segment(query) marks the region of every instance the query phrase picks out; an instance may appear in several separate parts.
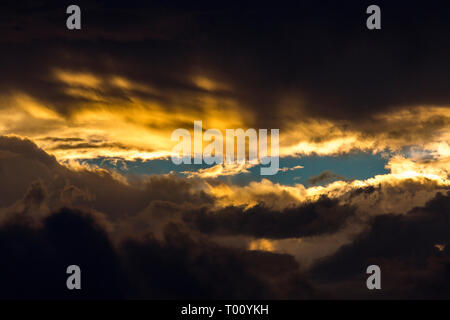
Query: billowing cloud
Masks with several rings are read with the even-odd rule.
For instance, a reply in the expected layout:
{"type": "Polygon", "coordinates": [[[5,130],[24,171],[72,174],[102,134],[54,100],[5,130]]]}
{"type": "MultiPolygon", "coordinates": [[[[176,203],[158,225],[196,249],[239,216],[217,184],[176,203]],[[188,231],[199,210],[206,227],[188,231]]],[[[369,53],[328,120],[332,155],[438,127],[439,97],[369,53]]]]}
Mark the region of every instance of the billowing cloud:
{"type": "MultiPolygon", "coordinates": [[[[361,269],[371,264],[379,265],[383,273],[383,298],[423,298],[427,297],[442,298],[448,298],[448,268],[449,260],[448,251],[445,246],[448,242],[449,227],[448,223],[449,201],[449,194],[438,194],[438,195],[424,206],[415,208],[405,215],[390,215],[378,216],[371,221],[369,229],[358,237],[352,242],[343,247],[334,255],[324,258],[314,269],[314,274],[321,279],[325,278],[337,282],[336,291],[359,281],[361,275],[361,269]]],[[[365,290],[357,290],[352,294],[358,298],[369,296],[365,290]]]]}
{"type": "MultiPolygon", "coordinates": [[[[24,255],[37,267],[23,282],[6,270],[2,274],[9,278],[2,295],[12,297],[40,297],[77,298],[67,293],[60,295],[60,280],[54,271],[74,259],[91,272],[88,280],[93,285],[78,298],[130,297],[135,298],[231,297],[238,298],[300,298],[329,297],[335,294],[345,297],[354,291],[347,291],[361,275],[358,271],[368,262],[375,261],[388,269],[389,276],[395,277],[395,269],[409,260],[382,260],[402,257],[409,252],[405,248],[410,245],[428,248],[434,264],[429,267],[446,277],[441,265],[445,260],[438,255],[445,253],[447,243],[445,223],[448,183],[440,178],[418,174],[402,176],[397,172],[364,181],[337,181],[325,187],[282,186],[266,181],[245,187],[235,186],[209,178],[181,178],[171,175],[163,175],[130,179],[100,168],[81,166],[63,166],[31,142],[14,137],[1,137],[0,142],[0,188],[9,197],[3,198],[0,210],[0,238],[5,256],[13,262],[25,258],[11,243],[20,243],[31,252],[24,255]],[[395,238],[395,232],[385,230],[384,221],[392,221],[396,225],[388,228],[407,228],[404,240],[387,238],[380,245],[372,245],[372,233],[381,228],[378,234],[390,234],[395,238]],[[357,278],[342,278],[339,272],[334,275],[332,261],[345,254],[348,259],[356,259],[345,272],[357,278]],[[30,281],[39,285],[38,272],[50,275],[44,277],[50,284],[44,293],[17,289],[30,281]],[[375,248],[396,247],[386,241],[406,241],[400,247],[389,256],[387,251],[372,257],[375,248]],[[228,278],[226,287],[210,287],[218,276],[228,278]],[[353,253],[362,241],[366,241],[367,256],[353,253]],[[416,236],[424,225],[429,231],[427,238],[416,236]],[[71,249],[80,233],[87,242],[77,243],[77,250],[71,249]],[[91,256],[102,255],[102,262],[94,267],[91,256]],[[237,290],[242,283],[248,283],[248,291],[237,290]],[[320,290],[315,287],[316,276],[321,279],[320,290]],[[33,261],[34,253],[43,256],[41,260],[33,261]],[[98,277],[104,267],[109,271],[98,277]],[[196,264],[203,259],[210,262],[196,264]],[[46,255],[50,251],[58,254],[46,255]]],[[[434,270],[430,269],[421,273],[421,282],[411,286],[432,286],[434,270]]],[[[389,291],[403,298],[405,292],[395,278],[389,291]]]]}

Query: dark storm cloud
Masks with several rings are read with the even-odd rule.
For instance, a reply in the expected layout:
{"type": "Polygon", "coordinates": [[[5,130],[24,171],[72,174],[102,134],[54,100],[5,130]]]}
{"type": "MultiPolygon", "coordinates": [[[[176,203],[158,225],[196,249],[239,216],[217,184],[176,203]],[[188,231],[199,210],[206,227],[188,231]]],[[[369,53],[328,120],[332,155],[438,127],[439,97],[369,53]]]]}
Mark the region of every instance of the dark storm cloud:
{"type": "Polygon", "coordinates": [[[325,197],[314,202],[304,204],[294,208],[289,208],[282,211],[274,211],[261,206],[256,206],[246,210],[238,207],[230,207],[212,212],[198,212],[185,215],[184,220],[202,232],[209,234],[230,235],[245,235],[250,236],[276,239],[305,237],[329,233],[333,233],[343,226],[347,219],[355,214],[354,208],[340,205],[337,200],[332,200],[325,197]]]}
{"type": "Polygon", "coordinates": [[[311,298],[319,295],[298,270],[298,265],[291,256],[223,248],[209,242],[193,239],[188,235],[181,232],[173,225],[166,229],[164,242],[159,242],[150,236],[146,239],[138,242],[130,240],[115,247],[109,239],[107,234],[99,225],[91,215],[78,211],[63,209],[44,220],[41,228],[34,228],[24,223],[11,223],[0,227],[0,254],[3,262],[0,267],[0,298],[7,299],[89,299],[121,298],[148,299],[201,298],[206,299],[217,298],[311,298]],[[74,263],[82,269],[82,290],[69,291],[66,287],[66,268],[74,263]]]}
{"type": "Polygon", "coordinates": [[[185,215],[199,205],[207,206],[213,199],[200,192],[194,192],[194,187],[188,180],[165,176],[154,177],[144,181],[136,181],[136,185],[128,185],[117,181],[106,171],[73,171],[58,164],[55,159],[38,148],[30,141],[12,137],[1,137],[0,142],[0,183],[2,204],[0,208],[0,256],[3,262],[0,266],[0,298],[78,299],[131,298],[171,299],[176,298],[311,298],[321,295],[306,279],[299,269],[298,264],[292,256],[228,248],[216,244],[206,236],[186,227],[181,219],[169,219],[177,210],[185,215]],[[73,264],[80,265],[82,272],[82,291],[70,291],[66,289],[66,267],[73,264]],[[58,209],[65,204],[83,209],[58,209]],[[152,211],[146,215],[145,207],[152,211]]]}
{"type": "MultiPolygon", "coordinates": [[[[48,103],[62,113],[67,113],[81,100],[63,93],[66,86],[49,77],[55,67],[71,70],[86,71],[105,77],[115,74],[156,87],[158,92],[148,98],[159,102],[168,108],[173,105],[174,93],[194,95],[200,90],[190,82],[192,74],[200,73],[230,85],[233,91],[224,93],[235,98],[241,107],[253,111],[255,127],[280,128],[297,119],[297,115],[329,118],[351,120],[354,126],[373,131],[373,124],[367,121],[374,113],[412,105],[448,105],[450,101],[449,87],[447,77],[450,67],[447,57],[450,53],[448,12],[442,2],[429,1],[424,5],[408,1],[394,3],[383,1],[377,3],[382,9],[382,30],[370,31],[365,28],[367,2],[308,2],[292,4],[232,3],[221,5],[209,2],[184,3],[168,3],[127,1],[127,9],[118,1],[99,2],[95,4],[81,3],[83,19],[82,31],[70,32],[65,29],[65,4],[45,2],[22,5],[18,11],[16,2],[9,3],[2,11],[8,19],[2,19],[2,41],[6,47],[0,52],[2,75],[0,85],[1,91],[22,90],[48,103]]],[[[124,100],[128,98],[126,93],[105,88],[102,94],[124,100]]],[[[186,105],[195,108],[196,102],[193,97],[186,105]]]]}
{"type": "MultiPolygon", "coordinates": [[[[240,207],[215,208],[215,198],[197,189],[200,181],[169,176],[157,176],[126,183],[120,181],[107,171],[72,170],[64,167],[30,141],[12,137],[0,137],[0,257],[6,263],[0,264],[0,296],[6,298],[261,298],[300,298],[333,297],[347,298],[378,297],[365,290],[365,268],[370,264],[380,264],[385,297],[448,297],[449,233],[450,195],[438,194],[432,201],[403,215],[388,214],[371,218],[379,206],[364,205],[363,197],[378,197],[385,187],[368,187],[349,191],[348,197],[355,198],[355,206],[343,205],[341,201],[326,198],[278,211],[258,205],[246,210],[240,207]],[[317,249],[330,253],[311,269],[301,271],[302,260],[289,255],[247,250],[215,241],[216,237],[237,238],[244,236],[251,239],[286,240],[293,238],[311,239],[304,243],[306,251],[311,243],[319,243],[317,249]],[[87,284],[80,294],[65,290],[65,268],[71,264],[80,264],[87,284]],[[326,249],[337,239],[332,236],[351,227],[360,228],[366,214],[369,228],[336,252],[326,249]],[[366,207],[367,213],[356,210],[366,207]],[[65,206],[79,209],[60,209],[65,206]]],[[[404,198],[407,191],[440,190],[438,185],[405,181],[400,187],[383,191],[392,198],[397,191],[404,198]]]]}
{"type": "Polygon", "coordinates": [[[58,299],[141,298],[167,299],[174,298],[310,298],[320,295],[299,270],[299,266],[292,256],[223,247],[216,244],[207,237],[189,228],[179,220],[170,220],[176,210],[185,215],[197,205],[209,205],[213,199],[200,192],[195,192],[192,183],[185,179],[163,176],[150,178],[133,186],[118,182],[106,171],[89,172],[84,170],[72,171],[58,164],[55,159],[39,149],[31,141],[3,136],[0,140],[0,187],[2,204],[0,208],[0,256],[3,262],[0,267],[0,297],[9,299],[20,298],[58,299]],[[70,291],[66,289],[66,267],[73,264],[80,265],[82,272],[82,291],[70,291]],[[65,204],[84,210],[58,209],[65,204]],[[146,215],[146,211],[138,215],[147,205],[152,215],[146,215]]]}
{"type": "MultiPolygon", "coordinates": [[[[107,107],[122,106],[136,96],[169,109],[180,104],[188,114],[198,109],[201,95],[232,98],[242,110],[251,112],[244,124],[259,128],[283,128],[293,123],[315,117],[331,119],[344,129],[363,131],[368,137],[383,132],[389,140],[401,137],[417,142],[449,126],[448,117],[435,116],[412,125],[410,120],[380,123],[372,118],[378,113],[416,105],[449,106],[450,8],[441,2],[377,1],[382,10],[382,31],[368,31],[365,26],[367,2],[307,1],[293,5],[236,2],[219,5],[214,2],[101,1],[96,3],[78,2],[82,9],[82,31],[68,31],[65,26],[67,2],[26,2],[8,1],[2,4],[0,24],[0,109],[8,107],[1,98],[23,92],[67,117],[90,102],[98,102],[107,107]],[[55,78],[55,70],[91,73],[103,82],[95,88],[83,88],[84,96],[68,92],[74,85],[55,78]],[[199,74],[224,84],[226,89],[205,90],[192,83],[192,76],[199,74]],[[128,90],[112,85],[109,79],[119,76],[155,90],[148,91],[138,86],[128,90]]],[[[211,240],[214,236],[242,236],[276,239],[325,236],[338,231],[355,215],[355,208],[324,198],[316,202],[278,212],[262,205],[246,210],[236,207],[214,210],[215,198],[198,188],[197,180],[158,175],[126,184],[107,171],[69,170],[28,140],[0,137],[0,260],[0,298],[317,298],[316,284],[340,298],[371,296],[365,288],[365,268],[372,263],[382,267],[382,284],[387,297],[450,297],[449,212],[449,195],[440,195],[423,207],[412,210],[405,215],[387,215],[374,218],[366,232],[336,253],[332,253],[312,270],[312,285],[292,256],[222,247],[211,240]],[[65,289],[65,267],[74,263],[82,266],[84,291],[71,293],[65,289]],[[65,205],[77,209],[59,209],[65,205]]],[[[359,201],[380,198],[366,210],[375,215],[406,190],[413,194],[438,189],[437,182],[408,182],[400,185],[360,188],[348,194],[359,201]]],[[[59,141],[61,148],[81,147],[92,148],[100,143],[75,140],[59,141]]],[[[293,197],[273,194],[274,202],[293,197]]],[[[313,137],[318,142],[327,140],[327,131],[323,138],[313,137]]],[[[121,146],[103,143],[103,147],[121,146]]]]}
{"type": "MultiPolygon", "coordinates": [[[[444,194],[438,193],[436,197],[423,207],[418,207],[403,215],[386,215],[375,217],[370,224],[370,228],[351,243],[343,247],[335,254],[322,260],[314,269],[312,273],[318,280],[338,283],[343,288],[352,286],[352,282],[357,283],[363,281],[365,269],[372,264],[379,265],[382,271],[383,287],[383,293],[380,297],[426,298],[448,298],[450,257],[449,245],[450,241],[450,193],[444,194]]],[[[356,294],[364,294],[365,289],[356,289],[356,294]]]]}
{"type": "Polygon", "coordinates": [[[117,256],[104,231],[93,222],[92,218],[79,212],[67,210],[62,211],[46,219],[43,227],[37,229],[22,223],[12,223],[0,227],[0,254],[3,262],[0,267],[0,277],[2,284],[0,295],[1,299],[56,299],[79,298],[120,298],[126,290],[126,284],[120,276],[121,272],[117,256]],[[80,266],[83,272],[83,290],[77,291],[69,291],[66,287],[66,268],[74,263],[80,266]]]}
{"type": "Polygon", "coordinates": [[[291,256],[261,252],[254,252],[221,247],[209,241],[194,238],[180,231],[176,225],[168,225],[165,231],[165,242],[160,242],[153,240],[138,243],[134,242],[125,243],[123,249],[127,258],[134,264],[132,276],[135,282],[142,288],[146,286],[154,288],[153,298],[217,298],[221,299],[264,298],[309,298],[318,297],[322,294],[315,290],[298,270],[298,265],[291,256]]]}

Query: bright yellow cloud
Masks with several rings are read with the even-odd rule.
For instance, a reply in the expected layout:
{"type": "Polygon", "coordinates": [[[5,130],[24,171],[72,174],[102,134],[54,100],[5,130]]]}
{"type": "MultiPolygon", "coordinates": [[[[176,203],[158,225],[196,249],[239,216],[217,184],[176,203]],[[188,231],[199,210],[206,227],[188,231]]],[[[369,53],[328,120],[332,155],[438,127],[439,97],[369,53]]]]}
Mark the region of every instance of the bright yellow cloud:
{"type": "MultiPolygon", "coordinates": [[[[51,76],[62,84],[63,93],[75,99],[67,106],[56,106],[45,103],[22,92],[18,92],[0,97],[2,104],[0,123],[0,134],[15,134],[29,138],[61,160],[96,157],[119,157],[125,159],[168,157],[176,143],[170,139],[172,131],[178,128],[185,128],[193,135],[193,121],[202,120],[204,129],[220,129],[224,134],[226,129],[249,128],[259,115],[241,106],[232,97],[212,94],[214,90],[233,90],[216,80],[202,75],[189,76],[193,84],[205,90],[197,92],[181,92],[173,95],[170,102],[163,102],[140,95],[135,92],[157,96],[159,90],[116,74],[108,77],[82,71],[56,69],[51,76]],[[56,136],[60,141],[48,139],[56,136]],[[122,94],[116,95],[118,89],[122,94]]],[[[358,124],[349,125],[346,121],[336,121],[310,118],[304,119],[292,109],[284,109],[282,116],[290,120],[280,131],[280,156],[325,155],[335,155],[354,151],[382,152],[387,149],[396,151],[406,146],[415,145],[426,151],[435,158],[449,156],[450,126],[450,108],[417,106],[378,115],[367,121],[359,129],[358,124]]],[[[442,176],[442,172],[431,171],[426,174],[442,176]]],[[[215,173],[219,174],[229,172],[217,167],[215,173]]],[[[414,174],[405,170],[402,174],[412,178],[414,174]]],[[[271,128],[254,128],[259,129],[275,129],[271,128]]]]}

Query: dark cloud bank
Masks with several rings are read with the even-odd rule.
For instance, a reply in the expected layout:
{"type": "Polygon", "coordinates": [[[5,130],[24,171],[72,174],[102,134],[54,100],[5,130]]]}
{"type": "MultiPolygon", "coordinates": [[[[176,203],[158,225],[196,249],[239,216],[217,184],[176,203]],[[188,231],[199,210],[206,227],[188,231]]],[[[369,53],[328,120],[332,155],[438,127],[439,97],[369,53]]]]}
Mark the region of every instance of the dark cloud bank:
{"type": "MultiPolygon", "coordinates": [[[[398,108],[422,105],[450,106],[450,93],[448,81],[450,45],[447,39],[450,33],[449,6],[441,1],[377,1],[382,10],[382,30],[371,32],[365,26],[369,1],[336,1],[273,3],[239,1],[223,3],[200,1],[194,3],[149,1],[127,1],[125,7],[122,1],[79,2],[83,13],[83,26],[81,32],[70,32],[65,29],[64,3],[48,1],[21,5],[9,0],[1,11],[6,17],[0,21],[1,41],[5,46],[0,53],[0,90],[4,92],[24,91],[65,115],[84,102],[83,98],[67,95],[67,86],[51,77],[54,69],[91,72],[107,79],[115,74],[150,86],[157,91],[151,94],[137,90],[132,94],[156,102],[168,108],[179,103],[176,97],[182,97],[184,107],[194,110],[199,106],[196,98],[200,94],[234,98],[241,108],[252,112],[254,119],[246,119],[253,127],[282,128],[290,123],[312,117],[340,120],[369,134],[385,129],[375,127],[373,115],[398,108]],[[230,86],[231,90],[221,89],[206,93],[192,83],[191,77],[200,74],[230,86]]],[[[127,93],[116,88],[105,87],[95,93],[102,96],[125,101],[129,100],[127,93]]]]}
{"type": "Polygon", "coordinates": [[[372,264],[378,264],[383,272],[383,294],[379,294],[379,298],[389,297],[394,298],[414,298],[418,299],[431,298],[450,299],[450,253],[448,245],[450,241],[450,193],[443,195],[439,193],[434,199],[430,201],[423,207],[413,209],[406,215],[389,215],[379,216],[373,219],[370,230],[360,236],[351,244],[343,247],[334,255],[317,264],[313,272],[313,277],[322,281],[335,281],[339,283],[334,290],[351,290],[352,285],[362,280],[360,266],[372,264]]]}
{"type": "Polygon", "coordinates": [[[292,257],[260,252],[247,252],[224,248],[205,241],[195,240],[179,230],[176,225],[170,225],[165,229],[165,242],[157,241],[150,236],[141,241],[125,241],[117,247],[113,246],[106,233],[91,217],[78,211],[62,209],[45,220],[40,228],[36,229],[20,224],[9,224],[0,228],[0,248],[3,262],[0,267],[2,287],[0,294],[0,298],[37,298],[42,299],[53,298],[133,298],[162,299],[185,298],[284,298],[313,298],[317,293],[297,270],[297,264],[292,257]],[[65,286],[66,277],[65,270],[71,264],[78,264],[82,271],[82,291],[69,291],[65,286]]]}
{"type": "Polygon", "coordinates": [[[340,205],[337,201],[323,198],[315,202],[277,212],[258,206],[248,210],[236,206],[213,211],[211,204],[216,200],[201,192],[194,192],[197,180],[181,179],[171,176],[157,176],[129,185],[118,182],[106,171],[73,171],[61,166],[51,157],[27,140],[2,137],[0,141],[0,253],[2,262],[0,266],[0,298],[49,298],[74,299],[78,298],[159,299],[184,298],[267,298],[284,299],[352,298],[450,298],[450,254],[446,246],[450,241],[450,195],[439,194],[423,207],[416,208],[405,215],[384,215],[373,218],[365,231],[350,243],[305,271],[300,271],[301,262],[290,255],[248,250],[216,243],[213,236],[244,236],[273,239],[328,235],[341,229],[357,213],[353,207],[340,205]],[[365,268],[370,264],[379,264],[382,270],[382,292],[372,292],[365,288],[365,268]],[[66,290],[66,267],[73,263],[82,268],[82,291],[66,290]]]}

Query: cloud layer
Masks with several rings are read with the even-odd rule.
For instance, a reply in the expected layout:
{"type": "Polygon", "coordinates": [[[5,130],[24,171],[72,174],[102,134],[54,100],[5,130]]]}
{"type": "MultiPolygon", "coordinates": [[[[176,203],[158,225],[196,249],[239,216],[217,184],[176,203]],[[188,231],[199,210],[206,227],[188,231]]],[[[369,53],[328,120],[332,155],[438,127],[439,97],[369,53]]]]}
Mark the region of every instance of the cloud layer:
{"type": "Polygon", "coordinates": [[[450,93],[446,79],[449,69],[447,36],[450,26],[444,10],[429,2],[426,13],[415,4],[402,5],[382,2],[384,29],[372,34],[365,29],[365,5],[331,3],[284,5],[277,9],[260,4],[255,8],[244,4],[236,11],[236,6],[205,3],[188,5],[143,4],[131,1],[127,10],[117,2],[80,3],[83,13],[83,28],[79,33],[66,30],[61,8],[48,0],[36,4],[28,4],[17,10],[15,1],[5,5],[4,12],[9,18],[2,21],[1,27],[8,35],[1,40],[5,48],[0,54],[0,65],[4,71],[0,77],[0,107],[5,115],[0,122],[0,133],[27,136],[60,159],[89,158],[100,156],[149,159],[168,156],[174,143],[170,141],[170,133],[177,128],[193,129],[193,120],[202,120],[205,128],[279,128],[281,155],[317,153],[323,155],[345,153],[353,150],[378,151],[387,149],[396,150],[412,145],[434,151],[439,143],[448,141],[450,93]]]}
{"type": "MultiPolygon", "coordinates": [[[[221,4],[205,1],[170,3],[128,1],[125,9],[121,1],[78,2],[82,10],[82,30],[72,32],[65,29],[65,9],[50,0],[22,4],[7,0],[2,8],[0,68],[0,246],[0,298],[265,298],[288,299],[327,298],[449,298],[448,269],[450,163],[449,10],[428,0],[427,4],[378,2],[382,10],[382,29],[372,33],[365,28],[366,5],[326,1],[271,5],[240,2],[221,4]],[[325,167],[320,174],[293,185],[262,179],[234,185],[231,178],[254,170],[254,165],[223,165],[150,176],[126,174],[92,165],[104,159],[115,164],[138,163],[154,159],[168,159],[176,142],[170,140],[172,131],[180,127],[193,131],[194,120],[201,120],[204,129],[279,129],[281,160],[312,156],[354,155],[355,150],[384,156],[387,173],[361,179],[325,167]],[[382,266],[384,292],[376,293],[365,290],[365,269],[369,263],[382,266]],[[65,268],[71,263],[82,266],[84,290],[80,293],[65,290],[65,268]]],[[[305,167],[285,161],[293,165],[281,168],[280,174],[303,174],[305,167]]]]}
{"type": "Polygon", "coordinates": [[[388,175],[369,181],[336,182],[324,187],[278,186],[267,181],[253,184],[253,194],[240,192],[247,199],[227,193],[228,205],[219,191],[239,188],[213,179],[181,178],[171,175],[163,175],[130,179],[100,168],[63,166],[30,141],[12,137],[1,137],[0,142],[0,186],[3,195],[0,211],[0,243],[3,259],[9,263],[2,265],[3,286],[1,292],[2,297],[9,298],[281,298],[295,299],[345,297],[379,297],[360,289],[365,280],[364,269],[369,262],[379,264],[385,274],[386,297],[442,297],[446,291],[441,285],[436,290],[436,279],[446,279],[445,269],[447,244],[448,183],[424,177],[398,178],[388,175]],[[70,263],[82,266],[85,290],[78,294],[65,290],[65,269],[70,263]],[[389,205],[397,195],[405,200],[395,206],[389,205]],[[397,275],[407,265],[407,273],[397,275]],[[256,204],[244,202],[251,197],[256,204]]]}

